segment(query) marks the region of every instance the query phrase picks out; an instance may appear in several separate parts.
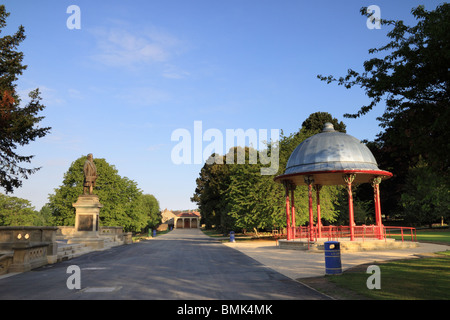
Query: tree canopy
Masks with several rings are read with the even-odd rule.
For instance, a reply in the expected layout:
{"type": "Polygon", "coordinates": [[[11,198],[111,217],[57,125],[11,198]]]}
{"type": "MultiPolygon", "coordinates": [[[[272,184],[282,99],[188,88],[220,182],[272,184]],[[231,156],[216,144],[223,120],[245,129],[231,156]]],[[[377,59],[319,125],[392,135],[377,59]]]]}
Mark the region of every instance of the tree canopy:
{"type": "Polygon", "coordinates": [[[16,197],[9,196],[0,194],[0,226],[26,226],[43,225],[43,222],[39,213],[35,211],[34,207],[32,207],[31,203],[27,200],[16,197]]]}
{"type": "MultiPolygon", "coordinates": [[[[378,119],[384,131],[380,132],[375,141],[368,144],[382,168],[394,172],[394,177],[383,184],[384,194],[382,198],[384,211],[400,214],[410,211],[404,206],[407,202],[409,207],[426,208],[418,203],[413,204],[415,197],[411,183],[416,183],[426,175],[430,180],[441,176],[446,178],[429,184],[428,193],[440,193],[440,188],[449,189],[449,174],[450,132],[447,127],[450,119],[450,86],[449,82],[450,50],[450,4],[444,3],[428,12],[423,5],[412,9],[411,13],[417,21],[416,25],[408,26],[401,20],[380,20],[381,25],[393,28],[387,35],[390,41],[379,48],[370,48],[369,53],[377,56],[363,63],[364,72],[358,72],[350,68],[346,76],[340,77],[318,75],[318,78],[329,83],[336,83],[346,88],[361,87],[370,99],[370,103],[361,107],[356,113],[343,115],[350,118],[357,118],[364,115],[383,102],[385,106],[384,114],[378,119]],[[423,169],[424,165],[430,169],[423,169]]],[[[369,16],[365,7],[360,14],[369,16]]]]}
{"type": "MultiPolygon", "coordinates": [[[[146,195],[138,188],[137,183],[125,177],[121,177],[114,165],[107,163],[105,159],[95,157],[94,162],[97,168],[98,177],[94,192],[98,197],[103,206],[100,215],[100,225],[107,226],[123,226],[126,231],[140,231],[148,226],[153,227],[160,223],[159,204],[155,197],[151,195],[146,195]]],[[[84,177],[83,168],[87,156],[83,156],[73,162],[65,174],[62,185],[56,189],[54,194],[49,195],[49,207],[52,213],[52,221],[54,225],[74,225],[75,219],[74,209],[72,205],[83,192],[83,181],[84,177]]]]}
{"type": "MultiPolygon", "coordinates": [[[[197,187],[191,201],[196,202],[204,220],[207,228],[214,226],[218,229],[225,231],[236,230],[251,230],[279,228],[285,227],[286,223],[285,211],[284,192],[282,185],[273,181],[274,176],[261,175],[260,170],[262,165],[259,161],[255,164],[249,164],[250,147],[245,147],[246,162],[238,165],[236,160],[231,164],[205,163],[197,180],[197,187]]],[[[337,130],[345,131],[345,125],[325,112],[317,112],[310,115],[303,123],[298,132],[286,136],[282,134],[279,143],[279,170],[277,174],[282,174],[291,153],[301,142],[310,136],[321,131],[326,122],[332,122],[337,130]]],[[[335,186],[324,186],[321,192],[321,218],[332,223],[340,213],[336,206],[342,188],[335,186]]],[[[298,187],[295,192],[296,202],[296,224],[301,225],[308,221],[308,210],[307,191],[305,187],[298,187]]],[[[235,147],[230,150],[237,158],[238,151],[243,147],[235,147]]],[[[267,146],[270,155],[271,143],[267,146]]],[[[211,158],[218,157],[214,153],[211,158]]]]}
{"type": "MultiPolygon", "coordinates": [[[[412,14],[418,21],[415,26],[407,26],[400,20],[381,20],[381,25],[394,26],[387,36],[392,40],[380,48],[369,49],[369,54],[378,54],[387,53],[382,57],[376,57],[364,62],[364,72],[360,73],[350,69],[345,77],[324,76],[318,75],[318,78],[328,83],[335,82],[349,89],[355,86],[362,87],[371,101],[368,105],[362,106],[357,113],[343,115],[347,117],[356,118],[367,113],[384,100],[386,107],[385,112],[378,119],[382,128],[387,129],[379,137],[379,141],[393,152],[394,156],[407,155],[407,166],[415,165],[420,157],[438,170],[447,172],[449,167],[450,136],[447,127],[450,116],[450,88],[448,68],[450,64],[450,4],[445,3],[430,11],[426,11],[423,5],[412,10],[412,14]]],[[[361,8],[361,14],[367,14],[365,8],[361,8]]]]}
{"type": "MultiPolygon", "coordinates": [[[[14,189],[20,187],[23,179],[27,179],[29,175],[34,173],[40,168],[26,168],[21,163],[30,163],[33,155],[26,156],[18,154],[16,150],[18,146],[23,146],[28,144],[38,138],[43,138],[49,131],[50,127],[40,127],[39,124],[44,117],[38,115],[46,107],[41,102],[40,93],[38,89],[31,91],[29,94],[30,101],[24,106],[20,106],[21,101],[16,90],[16,86],[15,82],[28,66],[22,64],[24,54],[16,49],[25,38],[25,31],[22,25],[14,35],[7,35],[0,38],[0,187],[4,188],[7,193],[13,192],[14,189]]],[[[6,19],[10,14],[6,10],[4,5],[0,5],[0,32],[6,25],[6,19]]]]}

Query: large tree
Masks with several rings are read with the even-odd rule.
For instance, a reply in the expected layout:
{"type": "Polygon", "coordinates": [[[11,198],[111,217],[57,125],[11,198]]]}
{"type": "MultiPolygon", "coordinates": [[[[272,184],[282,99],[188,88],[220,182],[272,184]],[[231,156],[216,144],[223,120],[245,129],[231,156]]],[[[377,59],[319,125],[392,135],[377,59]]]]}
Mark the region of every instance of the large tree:
{"type": "MultiPolygon", "coordinates": [[[[253,164],[249,164],[249,154],[252,150],[247,146],[244,151],[246,160],[244,164],[237,164],[237,160],[232,164],[228,164],[230,181],[223,195],[224,201],[226,204],[225,208],[228,216],[233,218],[235,228],[248,230],[271,229],[276,226],[280,226],[284,222],[282,211],[279,210],[282,205],[281,198],[282,191],[280,186],[273,181],[273,176],[262,175],[260,170],[262,166],[260,162],[253,164]]],[[[234,153],[235,159],[241,147],[236,147],[229,151],[234,153]]]]}
{"type": "Polygon", "coordinates": [[[41,215],[37,212],[28,200],[6,195],[0,194],[0,226],[28,226],[41,225],[42,223],[41,215]]]}
{"type": "MultiPolygon", "coordinates": [[[[450,119],[450,87],[448,70],[450,63],[450,4],[445,3],[430,11],[426,11],[423,5],[412,10],[412,14],[418,21],[415,26],[407,26],[400,20],[381,20],[382,25],[392,25],[393,29],[386,35],[392,40],[382,47],[368,50],[372,54],[384,54],[384,57],[376,57],[364,62],[364,72],[360,73],[349,68],[347,76],[337,79],[333,76],[318,76],[322,81],[335,82],[348,88],[356,86],[363,88],[371,101],[368,105],[362,106],[357,113],[344,115],[348,117],[357,118],[367,113],[384,100],[386,107],[385,111],[379,119],[382,127],[386,129],[380,136],[380,141],[387,145],[394,154],[399,156],[405,153],[409,155],[408,165],[415,165],[421,157],[438,170],[447,171],[449,167],[450,135],[447,127],[450,119]]],[[[367,14],[365,8],[361,9],[362,14],[367,14]]]]}
{"type": "MultiPolygon", "coordinates": [[[[268,229],[285,227],[286,223],[285,213],[284,190],[282,185],[273,181],[274,176],[261,175],[260,170],[263,165],[259,161],[255,164],[248,163],[250,148],[245,148],[245,163],[237,164],[236,158],[240,147],[236,147],[229,151],[234,153],[235,161],[231,164],[226,164],[225,158],[222,164],[213,163],[204,165],[197,180],[197,187],[191,201],[196,202],[204,219],[207,227],[214,225],[223,231],[247,229],[268,229]]],[[[279,171],[276,175],[284,173],[285,167],[290,155],[299,144],[310,136],[321,131],[326,122],[332,122],[338,131],[345,131],[345,125],[325,112],[317,112],[310,115],[303,123],[298,132],[286,136],[282,134],[279,143],[279,171]]],[[[341,189],[336,186],[324,186],[321,192],[322,219],[332,222],[338,217],[337,203],[341,189]]],[[[296,203],[296,224],[301,225],[308,221],[308,204],[306,187],[298,187],[295,192],[296,203]]],[[[273,146],[269,143],[267,147],[269,155],[273,146]]],[[[214,153],[211,158],[218,158],[214,153]]]]}
{"type": "MultiPolygon", "coordinates": [[[[100,202],[103,206],[100,213],[100,225],[107,226],[123,226],[126,231],[140,231],[151,223],[153,224],[157,222],[156,209],[159,213],[159,205],[144,195],[135,182],[125,177],[121,177],[114,165],[107,163],[105,159],[95,157],[94,162],[97,168],[98,177],[94,190],[94,194],[98,195],[100,202]]],[[[49,206],[51,210],[54,225],[74,225],[75,219],[75,212],[72,204],[76,202],[79,195],[83,194],[83,182],[84,178],[83,167],[86,160],[86,156],[82,156],[73,163],[65,174],[62,185],[56,189],[54,194],[49,195],[49,206]]]]}
{"type": "Polygon", "coordinates": [[[413,225],[427,225],[431,227],[433,223],[439,222],[450,218],[450,193],[448,188],[446,178],[436,173],[428,166],[419,164],[415,167],[411,168],[406,178],[406,183],[401,197],[400,204],[403,208],[406,222],[413,225]]]}
{"type": "MultiPolygon", "coordinates": [[[[412,15],[418,20],[415,26],[407,26],[400,20],[381,20],[381,25],[393,27],[387,35],[390,40],[387,44],[379,48],[370,49],[369,53],[377,56],[363,63],[364,71],[360,73],[350,68],[346,76],[337,79],[333,76],[317,76],[328,83],[335,82],[349,89],[355,86],[363,88],[370,99],[370,103],[361,107],[356,113],[344,115],[348,117],[357,118],[364,115],[384,101],[385,110],[382,116],[378,118],[381,127],[385,129],[369,146],[383,168],[393,171],[394,177],[384,183],[383,207],[392,213],[400,210],[399,204],[404,192],[411,193],[411,189],[406,185],[415,179],[406,178],[416,173],[409,173],[416,165],[429,166],[434,173],[427,176],[431,178],[441,175],[447,178],[442,181],[449,188],[448,176],[450,145],[450,132],[447,127],[450,120],[450,86],[449,82],[450,50],[450,5],[445,3],[428,12],[422,5],[412,9],[412,15]]],[[[361,8],[361,13],[368,16],[366,8],[361,8]]],[[[408,197],[410,205],[414,197],[408,197]]]]}
{"type": "MultiPolygon", "coordinates": [[[[41,97],[38,89],[29,93],[30,101],[24,106],[20,106],[21,101],[16,90],[16,82],[27,66],[22,64],[24,54],[16,49],[25,38],[25,31],[22,25],[14,35],[7,35],[0,38],[0,187],[4,188],[7,193],[11,192],[22,185],[22,180],[27,178],[40,168],[28,168],[23,166],[22,163],[30,163],[34,155],[21,155],[16,151],[19,146],[23,146],[38,138],[44,137],[49,131],[50,127],[39,127],[39,124],[43,117],[37,115],[46,107],[41,104],[41,97]]],[[[0,5],[0,32],[6,25],[6,19],[10,14],[6,10],[4,5],[0,5]]]]}
{"type": "Polygon", "coordinates": [[[149,194],[142,194],[137,200],[136,212],[140,221],[145,222],[144,228],[146,226],[153,229],[154,228],[161,223],[161,219],[159,202],[153,195],[149,194]]]}
{"type": "MultiPolygon", "coordinates": [[[[200,171],[199,176],[196,180],[196,188],[191,200],[191,201],[196,203],[201,213],[203,222],[207,228],[213,228],[222,229],[225,231],[233,226],[234,222],[227,216],[226,208],[226,204],[224,199],[224,195],[230,183],[229,167],[226,165],[214,163],[207,161],[200,171]]],[[[216,154],[212,154],[211,158],[215,160],[216,154]]],[[[225,164],[225,158],[223,162],[225,164]]]]}

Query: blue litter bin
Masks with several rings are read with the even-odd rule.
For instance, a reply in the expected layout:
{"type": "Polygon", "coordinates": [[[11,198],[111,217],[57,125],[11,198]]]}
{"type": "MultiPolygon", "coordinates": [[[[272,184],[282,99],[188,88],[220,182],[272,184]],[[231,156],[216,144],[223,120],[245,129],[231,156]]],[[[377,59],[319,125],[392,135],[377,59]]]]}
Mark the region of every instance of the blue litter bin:
{"type": "Polygon", "coordinates": [[[153,237],[156,237],[156,230],[153,230],[153,237]]]}
{"type": "Polygon", "coordinates": [[[235,233],[236,232],[232,231],[230,233],[230,242],[235,242],[235,233]]]}
{"type": "Polygon", "coordinates": [[[324,243],[325,259],[325,264],[326,274],[328,275],[332,275],[341,274],[342,272],[341,258],[340,247],[340,243],[336,241],[329,241],[324,243]]]}

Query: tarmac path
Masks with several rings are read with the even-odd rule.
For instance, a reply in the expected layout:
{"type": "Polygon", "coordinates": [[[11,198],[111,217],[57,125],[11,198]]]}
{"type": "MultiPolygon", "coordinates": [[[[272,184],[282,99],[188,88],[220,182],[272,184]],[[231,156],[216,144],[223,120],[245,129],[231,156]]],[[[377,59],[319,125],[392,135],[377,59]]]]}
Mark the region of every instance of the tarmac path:
{"type": "Polygon", "coordinates": [[[80,257],[35,269],[31,271],[0,279],[0,299],[5,300],[75,300],[94,299],[111,300],[119,299],[126,300],[298,300],[320,300],[329,298],[272,269],[243,253],[206,236],[199,229],[176,229],[171,232],[155,238],[130,245],[124,245],[107,250],[88,253],[80,257]],[[72,273],[67,271],[72,264],[80,267],[81,289],[69,289],[66,283],[72,273]]]}

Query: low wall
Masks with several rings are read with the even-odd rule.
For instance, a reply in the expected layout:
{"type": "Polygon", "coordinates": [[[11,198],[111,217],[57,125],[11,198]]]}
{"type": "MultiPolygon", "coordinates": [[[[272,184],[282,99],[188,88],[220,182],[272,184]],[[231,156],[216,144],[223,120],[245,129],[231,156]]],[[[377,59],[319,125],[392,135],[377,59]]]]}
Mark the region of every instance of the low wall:
{"type": "MultiPolygon", "coordinates": [[[[75,232],[75,227],[73,226],[60,226],[56,227],[58,228],[56,235],[58,239],[65,239],[73,237],[73,236],[75,232]]],[[[99,235],[110,235],[114,236],[117,235],[121,235],[123,232],[123,227],[118,227],[100,226],[99,229],[99,235]]]]}
{"type": "Polygon", "coordinates": [[[0,229],[0,273],[15,272],[23,272],[51,263],[57,262],[57,248],[56,235],[57,227],[39,227],[17,226],[2,226],[0,229]]]}
{"type": "MultiPolygon", "coordinates": [[[[350,241],[349,239],[340,239],[336,241],[340,242],[340,251],[356,252],[378,250],[390,250],[412,248],[419,246],[418,242],[405,241],[405,242],[392,239],[385,239],[381,240],[371,239],[350,241]]],[[[319,251],[324,251],[324,242],[328,241],[327,239],[311,242],[302,239],[290,240],[281,239],[277,241],[280,249],[302,250],[319,251]]]]}
{"type": "MultiPolygon", "coordinates": [[[[49,264],[57,263],[58,258],[58,240],[69,240],[73,238],[75,231],[75,227],[71,226],[53,226],[45,227],[41,226],[37,227],[25,226],[0,226],[0,275],[10,272],[24,272],[49,264]]],[[[132,244],[132,232],[123,232],[123,227],[99,227],[99,238],[107,242],[109,247],[124,244],[132,244]]]]}
{"type": "Polygon", "coordinates": [[[75,227],[73,226],[59,226],[58,225],[56,235],[57,240],[62,240],[72,238],[75,231],[75,227]]]}
{"type": "MultiPolygon", "coordinates": [[[[132,237],[131,239],[132,233],[130,232],[123,232],[123,227],[119,226],[100,226],[99,228],[98,235],[101,237],[109,238],[113,241],[119,244],[132,244],[132,237]]],[[[56,233],[56,240],[68,240],[73,238],[75,233],[75,226],[57,226],[58,229],[56,233]]]]}
{"type": "Polygon", "coordinates": [[[111,226],[113,227],[107,226],[100,226],[99,229],[99,235],[103,235],[110,236],[120,239],[122,238],[123,234],[123,227],[119,227],[111,226]]]}

